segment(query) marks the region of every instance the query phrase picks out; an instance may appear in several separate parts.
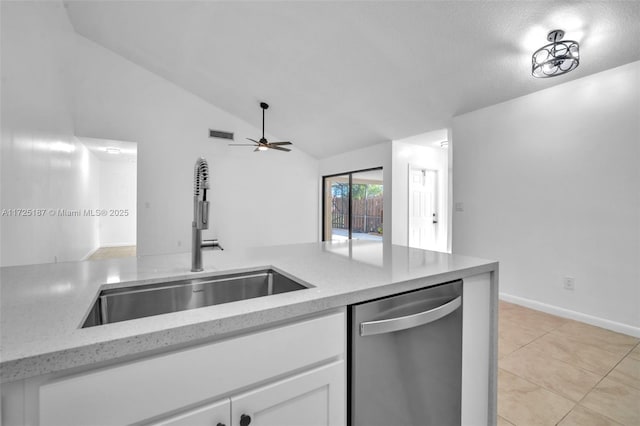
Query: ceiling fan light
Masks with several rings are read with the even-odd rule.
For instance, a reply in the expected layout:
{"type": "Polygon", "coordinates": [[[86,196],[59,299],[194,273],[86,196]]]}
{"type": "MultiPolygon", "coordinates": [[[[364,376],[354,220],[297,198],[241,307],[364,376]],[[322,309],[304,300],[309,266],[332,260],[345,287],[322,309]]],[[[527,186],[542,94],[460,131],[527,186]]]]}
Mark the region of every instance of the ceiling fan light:
{"type": "Polygon", "coordinates": [[[268,147],[263,145],[260,146],[256,149],[259,151],[267,151],[268,149],[268,147]]]}

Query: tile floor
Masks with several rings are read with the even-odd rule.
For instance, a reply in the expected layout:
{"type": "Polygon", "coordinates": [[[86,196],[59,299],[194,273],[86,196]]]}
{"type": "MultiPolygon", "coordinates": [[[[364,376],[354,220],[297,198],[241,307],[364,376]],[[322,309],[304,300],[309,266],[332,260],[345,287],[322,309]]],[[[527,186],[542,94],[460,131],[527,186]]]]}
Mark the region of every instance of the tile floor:
{"type": "Polygon", "coordinates": [[[88,259],[89,260],[109,259],[113,258],[132,257],[136,256],[136,246],[121,246],[117,247],[102,247],[96,250],[88,259]]]}
{"type": "Polygon", "coordinates": [[[640,339],[501,301],[499,311],[499,325],[498,426],[558,425],[562,426],[619,425],[640,426],[640,339]]]}

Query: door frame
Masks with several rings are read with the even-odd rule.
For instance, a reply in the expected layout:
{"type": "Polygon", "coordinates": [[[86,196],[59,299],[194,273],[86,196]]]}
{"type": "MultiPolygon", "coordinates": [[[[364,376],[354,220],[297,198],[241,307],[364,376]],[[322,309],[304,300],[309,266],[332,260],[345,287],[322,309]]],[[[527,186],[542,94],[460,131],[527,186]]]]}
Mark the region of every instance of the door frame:
{"type": "Polygon", "coordinates": [[[369,168],[356,170],[322,176],[322,197],[321,207],[322,211],[321,226],[322,230],[321,241],[326,241],[326,221],[326,179],[329,178],[348,175],[349,185],[349,201],[348,206],[349,214],[348,237],[350,241],[352,238],[352,225],[351,221],[352,201],[352,196],[353,174],[363,172],[378,170],[383,170],[384,174],[383,166],[369,168]]]}

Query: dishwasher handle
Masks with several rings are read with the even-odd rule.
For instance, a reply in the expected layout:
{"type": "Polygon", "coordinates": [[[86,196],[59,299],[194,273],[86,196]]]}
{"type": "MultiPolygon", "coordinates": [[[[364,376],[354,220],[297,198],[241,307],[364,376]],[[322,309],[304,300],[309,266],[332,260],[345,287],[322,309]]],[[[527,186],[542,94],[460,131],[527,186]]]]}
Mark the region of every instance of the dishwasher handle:
{"type": "Polygon", "coordinates": [[[375,321],[363,322],[360,325],[360,335],[365,336],[388,333],[416,327],[430,323],[440,319],[450,314],[460,307],[462,303],[462,296],[459,296],[454,299],[444,304],[429,310],[415,314],[388,319],[375,321]]]}

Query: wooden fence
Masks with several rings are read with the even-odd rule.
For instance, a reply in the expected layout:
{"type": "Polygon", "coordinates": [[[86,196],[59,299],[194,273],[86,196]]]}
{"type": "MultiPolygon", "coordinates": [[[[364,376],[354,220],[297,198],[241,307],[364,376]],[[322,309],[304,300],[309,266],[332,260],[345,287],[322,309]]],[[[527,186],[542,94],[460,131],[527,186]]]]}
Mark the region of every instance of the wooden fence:
{"type": "MultiPolygon", "coordinates": [[[[382,233],[383,219],[383,196],[365,198],[352,200],[352,232],[367,233],[382,233]]],[[[349,219],[349,214],[348,197],[332,197],[332,228],[344,229],[348,229],[349,219]]]]}

